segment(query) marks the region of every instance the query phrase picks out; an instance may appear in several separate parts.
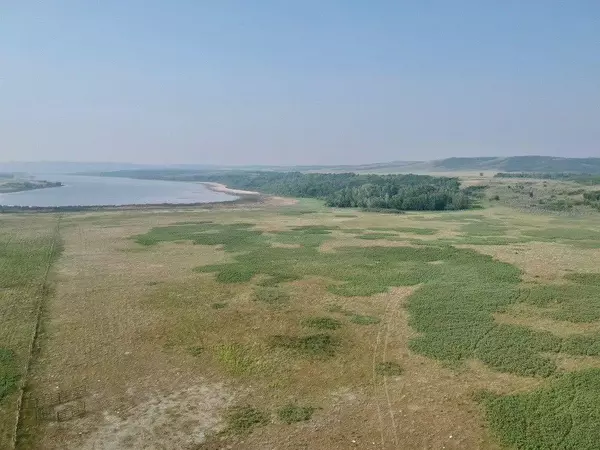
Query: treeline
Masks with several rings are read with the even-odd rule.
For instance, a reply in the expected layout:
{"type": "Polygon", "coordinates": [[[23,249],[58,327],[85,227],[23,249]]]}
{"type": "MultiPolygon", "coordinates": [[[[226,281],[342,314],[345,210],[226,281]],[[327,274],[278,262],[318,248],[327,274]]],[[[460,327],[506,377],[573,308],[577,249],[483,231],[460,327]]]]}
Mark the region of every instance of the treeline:
{"type": "Polygon", "coordinates": [[[457,178],[426,176],[428,175],[360,175],[353,173],[318,173],[251,171],[194,172],[174,170],[164,171],[134,171],[107,173],[103,175],[170,180],[212,182],[221,183],[233,188],[286,196],[324,199],[327,205],[335,207],[353,207],[369,209],[382,209],[404,211],[435,210],[453,210],[466,209],[472,206],[476,196],[473,192],[460,189],[460,184],[457,178]]]}
{"type": "Polygon", "coordinates": [[[541,179],[548,180],[569,181],[573,181],[582,184],[591,185],[600,184],[600,175],[596,174],[560,172],[556,173],[530,172],[519,172],[515,173],[509,172],[500,172],[494,175],[496,178],[520,178],[541,179]]]}

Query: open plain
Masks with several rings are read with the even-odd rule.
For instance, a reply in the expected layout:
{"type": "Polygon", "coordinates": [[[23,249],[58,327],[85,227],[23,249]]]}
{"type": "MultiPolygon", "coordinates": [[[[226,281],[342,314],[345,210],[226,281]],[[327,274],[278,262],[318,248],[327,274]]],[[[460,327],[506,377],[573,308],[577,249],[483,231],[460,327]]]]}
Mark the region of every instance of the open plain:
{"type": "Polygon", "coordinates": [[[540,211],[531,214],[498,202],[482,210],[383,214],[325,207],[316,200],[205,209],[187,208],[56,214],[9,214],[0,216],[0,316],[0,448],[45,449],[299,449],[304,448],[445,449],[594,449],[600,440],[600,226],[595,215],[568,216],[540,211]]]}

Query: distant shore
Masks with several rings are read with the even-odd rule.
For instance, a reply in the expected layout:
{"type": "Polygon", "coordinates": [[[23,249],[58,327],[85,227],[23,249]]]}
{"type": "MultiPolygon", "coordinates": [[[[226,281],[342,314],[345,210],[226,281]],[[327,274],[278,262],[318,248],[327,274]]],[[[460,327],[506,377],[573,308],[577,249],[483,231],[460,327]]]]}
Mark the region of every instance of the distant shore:
{"type": "Polygon", "coordinates": [[[0,183],[0,194],[4,194],[28,191],[39,189],[59,187],[63,186],[63,182],[54,182],[43,180],[11,180],[0,183]]]}

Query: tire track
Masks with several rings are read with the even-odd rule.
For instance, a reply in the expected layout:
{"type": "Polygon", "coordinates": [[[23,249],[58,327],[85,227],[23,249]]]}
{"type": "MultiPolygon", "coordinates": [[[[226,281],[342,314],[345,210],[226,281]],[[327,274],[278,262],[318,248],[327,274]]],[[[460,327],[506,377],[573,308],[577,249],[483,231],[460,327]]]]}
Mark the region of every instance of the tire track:
{"type": "Polygon", "coordinates": [[[568,427],[566,431],[556,446],[558,448],[563,448],[563,444],[565,443],[572,431],[574,427],[574,421],[573,407],[577,398],[577,391],[573,395],[573,396],[567,409],[569,413],[569,422],[568,427]]]}
{"type": "Polygon", "coordinates": [[[20,383],[17,401],[17,405],[11,445],[12,450],[16,449],[18,444],[18,435],[23,419],[23,403],[24,395],[30,373],[35,350],[41,327],[42,315],[48,295],[48,278],[57,244],[60,238],[60,228],[61,216],[58,216],[50,247],[48,253],[47,262],[40,286],[40,294],[36,305],[35,320],[35,325],[33,329],[29,344],[26,363],[23,376],[20,383]]]}
{"type": "Polygon", "coordinates": [[[484,339],[491,334],[491,332],[497,328],[499,324],[492,324],[489,329],[484,332],[477,340],[473,346],[472,352],[475,357],[478,350],[479,346],[484,339]]]}
{"type": "MultiPolygon", "coordinates": [[[[398,447],[398,440],[397,427],[396,423],[392,404],[390,396],[389,391],[387,380],[388,377],[384,374],[383,378],[384,390],[387,402],[388,411],[392,424],[394,436],[394,443],[397,449],[398,447]]],[[[389,338],[390,334],[391,324],[394,318],[397,314],[399,303],[399,298],[395,302],[391,315],[391,318],[388,317],[387,312],[385,317],[386,321],[386,333],[384,343],[382,359],[383,363],[387,362],[387,353],[389,338]]],[[[391,299],[388,303],[388,306],[391,302],[391,299]]]]}
{"type": "Polygon", "coordinates": [[[381,406],[377,397],[377,373],[376,369],[377,365],[377,359],[379,347],[381,343],[381,337],[384,326],[386,322],[385,321],[388,315],[391,299],[388,299],[385,309],[384,316],[384,321],[381,322],[379,326],[374,349],[373,353],[372,364],[372,370],[373,392],[374,392],[373,399],[376,405],[378,417],[381,440],[381,449],[385,448],[385,440],[383,418],[381,410],[381,406]]]}
{"type": "Polygon", "coordinates": [[[4,243],[3,248],[3,252],[6,252],[14,237],[16,233],[17,232],[12,232],[8,237],[4,243]]]}

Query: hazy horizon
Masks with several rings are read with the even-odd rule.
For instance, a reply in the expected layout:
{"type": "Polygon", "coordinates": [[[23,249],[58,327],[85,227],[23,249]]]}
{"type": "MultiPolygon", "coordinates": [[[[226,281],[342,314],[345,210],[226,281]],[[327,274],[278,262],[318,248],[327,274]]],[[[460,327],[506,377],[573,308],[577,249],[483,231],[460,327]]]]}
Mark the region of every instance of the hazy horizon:
{"type": "Polygon", "coordinates": [[[156,1],[63,2],[53,5],[25,0],[5,6],[0,34],[0,162],[105,162],[144,164],[271,165],[347,165],[397,161],[426,161],[451,157],[537,155],[571,157],[599,157],[600,145],[600,3],[589,0],[513,2],[494,4],[464,0],[406,4],[308,1],[299,4],[229,1],[210,4],[184,0],[175,4],[156,1]]]}

